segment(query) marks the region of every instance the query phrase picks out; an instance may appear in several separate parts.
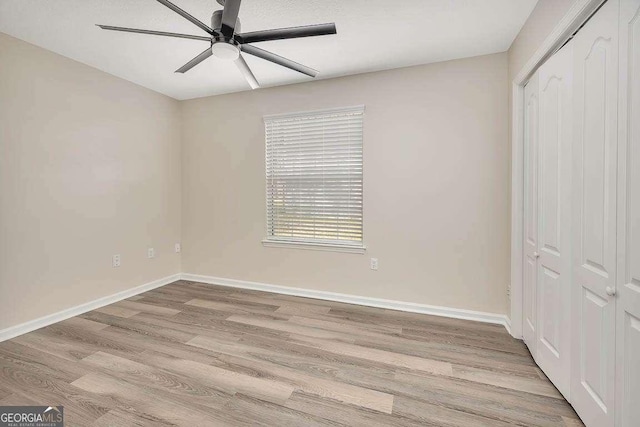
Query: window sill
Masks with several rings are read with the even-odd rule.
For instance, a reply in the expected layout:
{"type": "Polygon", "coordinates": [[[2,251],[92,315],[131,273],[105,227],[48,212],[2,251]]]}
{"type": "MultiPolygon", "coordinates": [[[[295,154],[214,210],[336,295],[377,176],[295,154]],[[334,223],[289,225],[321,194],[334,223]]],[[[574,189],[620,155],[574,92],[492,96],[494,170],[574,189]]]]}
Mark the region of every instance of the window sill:
{"type": "Polygon", "coordinates": [[[268,247],[311,250],[329,251],[345,253],[364,254],[366,250],[366,246],[351,246],[327,243],[316,243],[296,242],[276,240],[270,240],[266,239],[262,241],[263,246],[268,247]]]}

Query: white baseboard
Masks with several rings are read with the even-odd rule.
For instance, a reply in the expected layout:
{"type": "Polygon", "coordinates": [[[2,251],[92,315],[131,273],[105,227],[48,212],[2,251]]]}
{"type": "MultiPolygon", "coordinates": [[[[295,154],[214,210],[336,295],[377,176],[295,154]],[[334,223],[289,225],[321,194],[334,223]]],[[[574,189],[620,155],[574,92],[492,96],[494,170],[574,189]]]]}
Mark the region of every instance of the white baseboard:
{"type": "Polygon", "coordinates": [[[255,282],[183,273],[169,276],[132,288],[73,307],[27,322],[0,330],[0,342],[102,307],[180,280],[184,280],[244,289],[249,289],[308,298],[325,300],[409,312],[482,322],[503,325],[510,333],[510,320],[506,315],[422,304],[351,295],[331,292],[289,287],[255,282]]]}
{"type": "MultiPolygon", "coordinates": [[[[513,336],[511,325],[511,318],[505,315],[505,321],[504,325],[507,330],[509,334],[513,336]]],[[[519,337],[515,337],[513,338],[517,338],[519,337]]]]}
{"type": "Polygon", "coordinates": [[[0,342],[4,341],[35,330],[67,319],[84,313],[131,297],[136,295],[171,283],[181,279],[181,274],[175,274],[157,280],[104,297],[73,307],[30,321],[0,330],[0,342]]]}
{"type": "Polygon", "coordinates": [[[510,332],[510,322],[506,315],[422,304],[359,296],[330,292],[290,287],[254,282],[193,274],[183,273],[180,278],[183,280],[230,287],[255,290],[302,297],[333,301],[346,303],[394,310],[424,314],[503,325],[510,332]]]}

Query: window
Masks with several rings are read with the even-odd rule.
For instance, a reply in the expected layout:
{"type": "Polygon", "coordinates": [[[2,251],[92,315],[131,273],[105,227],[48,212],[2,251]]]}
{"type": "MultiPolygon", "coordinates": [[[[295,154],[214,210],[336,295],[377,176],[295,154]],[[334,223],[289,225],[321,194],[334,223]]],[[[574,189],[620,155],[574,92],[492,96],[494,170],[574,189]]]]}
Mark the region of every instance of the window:
{"type": "Polygon", "coordinates": [[[327,246],[357,251],[363,251],[363,122],[364,106],[302,113],[270,116],[265,116],[266,157],[267,237],[264,244],[289,245],[327,246]]]}

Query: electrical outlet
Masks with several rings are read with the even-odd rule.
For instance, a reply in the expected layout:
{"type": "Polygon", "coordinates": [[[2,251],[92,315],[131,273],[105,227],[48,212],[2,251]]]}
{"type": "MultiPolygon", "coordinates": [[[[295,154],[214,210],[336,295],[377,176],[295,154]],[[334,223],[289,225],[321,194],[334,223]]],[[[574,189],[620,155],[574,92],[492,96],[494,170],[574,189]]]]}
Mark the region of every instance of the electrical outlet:
{"type": "Polygon", "coordinates": [[[180,243],[176,243],[174,247],[175,253],[180,253],[181,251],[181,245],[180,243]]]}
{"type": "Polygon", "coordinates": [[[112,256],[112,267],[116,268],[121,266],[121,258],[120,254],[116,254],[112,256]]]}
{"type": "Polygon", "coordinates": [[[371,258],[370,261],[370,266],[371,270],[378,270],[378,259],[376,258],[371,258]]]}
{"type": "Polygon", "coordinates": [[[148,258],[151,259],[155,257],[155,253],[154,248],[148,248],[148,258]]]}

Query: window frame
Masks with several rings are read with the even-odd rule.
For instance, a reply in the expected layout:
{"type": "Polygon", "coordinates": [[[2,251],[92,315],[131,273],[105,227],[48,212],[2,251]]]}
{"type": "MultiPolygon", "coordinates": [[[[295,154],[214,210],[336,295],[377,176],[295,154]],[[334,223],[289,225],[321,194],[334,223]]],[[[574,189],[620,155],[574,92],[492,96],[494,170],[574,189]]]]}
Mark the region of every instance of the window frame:
{"type": "Polygon", "coordinates": [[[263,246],[267,247],[284,248],[291,248],[309,250],[320,250],[347,253],[353,253],[364,254],[366,250],[364,242],[365,237],[364,216],[364,133],[364,125],[365,105],[356,105],[356,106],[332,108],[289,113],[266,115],[263,118],[264,127],[265,167],[265,171],[264,175],[265,179],[265,237],[262,241],[263,246]],[[283,237],[278,237],[270,235],[269,224],[269,184],[267,175],[268,155],[268,145],[266,127],[269,121],[280,119],[289,119],[297,117],[304,117],[316,115],[343,113],[347,114],[354,112],[361,113],[362,117],[362,196],[362,209],[361,232],[362,238],[360,242],[348,241],[342,242],[330,239],[313,241],[300,240],[283,237]]]}

